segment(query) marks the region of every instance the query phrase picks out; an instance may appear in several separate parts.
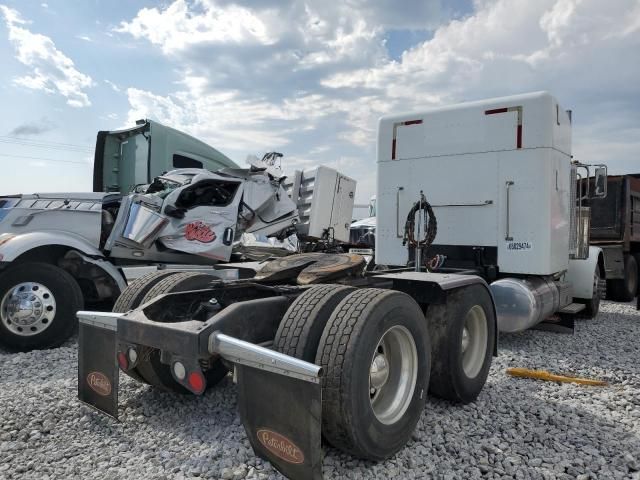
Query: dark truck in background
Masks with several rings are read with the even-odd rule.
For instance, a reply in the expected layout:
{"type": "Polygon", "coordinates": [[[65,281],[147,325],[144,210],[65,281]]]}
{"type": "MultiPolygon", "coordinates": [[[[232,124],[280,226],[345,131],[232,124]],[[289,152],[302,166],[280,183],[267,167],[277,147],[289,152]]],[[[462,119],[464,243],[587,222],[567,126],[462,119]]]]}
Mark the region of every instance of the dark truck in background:
{"type": "Polygon", "coordinates": [[[595,188],[606,188],[607,192],[606,197],[597,202],[592,203],[591,208],[590,243],[603,249],[607,283],[607,298],[616,301],[632,301],[638,292],[640,255],[640,173],[615,176],[608,176],[607,184],[595,188]]]}

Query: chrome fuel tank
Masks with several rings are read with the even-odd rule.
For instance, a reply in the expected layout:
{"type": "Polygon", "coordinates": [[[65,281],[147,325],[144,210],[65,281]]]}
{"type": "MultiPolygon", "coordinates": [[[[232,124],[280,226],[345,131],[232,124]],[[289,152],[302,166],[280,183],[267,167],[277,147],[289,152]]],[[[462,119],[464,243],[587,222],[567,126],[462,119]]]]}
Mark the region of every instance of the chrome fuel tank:
{"type": "Polygon", "coordinates": [[[493,282],[490,286],[495,301],[498,327],[500,332],[518,332],[533,327],[558,310],[560,302],[560,293],[553,280],[542,277],[531,277],[527,278],[504,278],[493,282]]]}

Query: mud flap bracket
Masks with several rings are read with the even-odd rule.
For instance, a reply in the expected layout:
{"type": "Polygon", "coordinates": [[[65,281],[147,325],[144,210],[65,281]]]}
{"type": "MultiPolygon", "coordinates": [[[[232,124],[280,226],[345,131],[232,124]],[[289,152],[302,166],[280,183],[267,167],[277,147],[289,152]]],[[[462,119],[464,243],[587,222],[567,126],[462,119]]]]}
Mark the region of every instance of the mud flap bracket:
{"type": "Polygon", "coordinates": [[[321,385],[242,365],[235,365],[238,387],[238,401],[241,419],[247,435],[256,454],[268,461],[286,477],[295,480],[311,479],[322,480],[321,417],[321,385]]]}
{"type": "Polygon", "coordinates": [[[238,392],[238,402],[241,419],[247,435],[256,454],[267,460],[286,477],[295,480],[322,480],[321,415],[321,367],[214,331],[209,342],[210,353],[216,353],[234,363],[238,392]]]}

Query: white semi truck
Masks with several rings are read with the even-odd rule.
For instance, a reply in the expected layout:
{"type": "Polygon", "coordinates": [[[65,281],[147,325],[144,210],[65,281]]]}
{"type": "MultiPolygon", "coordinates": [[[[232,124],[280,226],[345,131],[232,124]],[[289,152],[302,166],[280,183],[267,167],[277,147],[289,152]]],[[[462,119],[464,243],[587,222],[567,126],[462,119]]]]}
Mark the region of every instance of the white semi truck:
{"type": "Polygon", "coordinates": [[[547,93],[534,93],[382,118],[378,131],[378,166],[376,259],[390,268],[366,273],[364,260],[359,255],[319,253],[296,255],[265,263],[254,279],[229,282],[200,278],[195,274],[173,274],[149,289],[143,283],[129,286],[118,301],[118,313],[80,312],[79,399],[117,418],[119,371],[161,389],[198,395],[221,380],[229,368],[237,385],[240,416],[254,451],[291,479],[322,478],[321,437],[336,448],[373,461],[388,458],[404,446],[423,412],[427,392],[458,403],[474,401],[484,387],[493,355],[497,354],[497,325],[508,331],[525,328],[556,312],[576,313],[585,308],[598,309],[597,282],[601,265],[600,252],[585,245],[585,210],[575,190],[576,176],[570,149],[570,115],[547,93]],[[435,265],[437,272],[426,271],[424,264],[435,265]]]}
{"type": "MultiPolygon", "coordinates": [[[[402,245],[404,214],[423,190],[438,218],[437,239],[423,254],[423,260],[439,255],[445,258],[443,267],[468,269],[486,278],[496,301],[499,331],[510,332],[524,330],[557,313],[583,313],[589,316],[597,315],[604,272],[602,249],[589,246],[589,209],[586,205],[595,192],[582,191],[579,179],[589,177],[589,166],[572,161],[571,146],[571,113],[563,109],[554,97],[544,92],[470,103],[423,112],[390,116],[380,120],[378,143],[378,172],[376,250],[376,264],[403,265],[414,260],[402,245]]],[[[597,176],[606,175],[606,167],[596,166],[597,176]]]]}

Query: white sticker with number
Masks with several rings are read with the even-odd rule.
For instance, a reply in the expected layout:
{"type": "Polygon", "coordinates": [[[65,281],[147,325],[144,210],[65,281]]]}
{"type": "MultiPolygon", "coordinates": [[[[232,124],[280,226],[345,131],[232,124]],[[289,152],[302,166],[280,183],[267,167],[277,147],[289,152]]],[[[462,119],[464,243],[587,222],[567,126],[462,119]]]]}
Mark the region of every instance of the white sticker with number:
{"type": "Polygon", "coordinates": [[[531,242],[525,241],[520,242],[518,241],[513,241],[507,243],[506,247],[508,251],[515,251],[532,250],[533,246],[531,242]]]}

